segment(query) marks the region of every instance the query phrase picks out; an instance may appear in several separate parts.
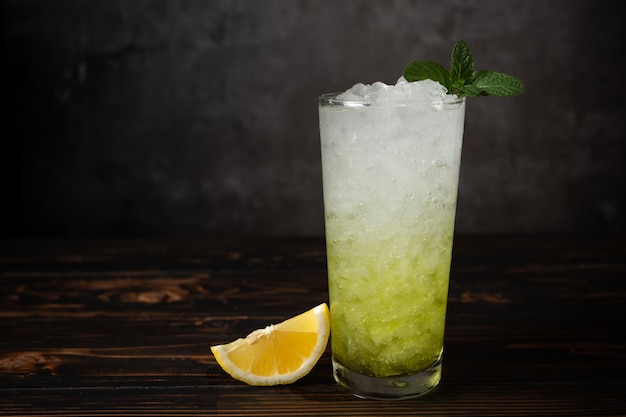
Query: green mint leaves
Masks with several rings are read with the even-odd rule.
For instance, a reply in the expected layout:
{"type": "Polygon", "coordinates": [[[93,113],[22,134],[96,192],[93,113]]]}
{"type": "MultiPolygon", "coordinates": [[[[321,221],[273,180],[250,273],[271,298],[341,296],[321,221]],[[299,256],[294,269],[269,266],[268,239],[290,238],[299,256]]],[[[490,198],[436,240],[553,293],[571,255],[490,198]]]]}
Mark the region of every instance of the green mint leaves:
{"type": "Polygon", "coordinates": [[[455,44],[452,52],[450,72],[435,62],[422,60],[414,61],[407,65],[403,74],[406,80],[410,82],[430,79],[438,82],[448,89],[448,93],[460,96],[515,96],[524,92],[524,86],[520,80],[513,76],[490,70],[474,70],[474,64],[472,55],[468,45],[461,40],[455,44]]]}

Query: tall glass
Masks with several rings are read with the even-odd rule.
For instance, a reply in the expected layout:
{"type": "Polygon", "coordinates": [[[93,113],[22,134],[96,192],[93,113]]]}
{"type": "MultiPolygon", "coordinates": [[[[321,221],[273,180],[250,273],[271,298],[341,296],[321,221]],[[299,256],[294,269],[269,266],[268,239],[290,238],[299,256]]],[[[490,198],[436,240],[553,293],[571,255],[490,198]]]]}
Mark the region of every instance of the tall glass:
{"type": "Polygon", "coordinates": [[[437,100],[428,98],[407,100],[400,97],[384,104],[361,99],[342,99],[336,93],[319,97],[319,109],[331,325],[332,360],[335,380],[359,397],[384,399],[417,397],[431,391],[440,382],[445,321],[466,100],[451,96],[437,100]]]}

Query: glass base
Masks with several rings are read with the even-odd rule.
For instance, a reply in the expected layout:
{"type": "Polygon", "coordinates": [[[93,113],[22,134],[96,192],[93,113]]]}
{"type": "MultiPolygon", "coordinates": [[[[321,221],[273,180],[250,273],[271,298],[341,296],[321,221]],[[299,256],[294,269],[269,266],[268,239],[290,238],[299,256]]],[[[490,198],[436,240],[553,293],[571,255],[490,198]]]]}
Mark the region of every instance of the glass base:
{"type": "Polygon", "coordinates": [[[357,396],[366,399],[408,399],[418,397],[426,394],[432,391],[440,383],[442,368],[442,356],[428,368],[415,374],[401,376],[385,377],[373,377],[355,372],[347,368],[337,361],[333,356],[332,360],[333,368],[333,373],[335,380],[338,384],[357,396]]]}

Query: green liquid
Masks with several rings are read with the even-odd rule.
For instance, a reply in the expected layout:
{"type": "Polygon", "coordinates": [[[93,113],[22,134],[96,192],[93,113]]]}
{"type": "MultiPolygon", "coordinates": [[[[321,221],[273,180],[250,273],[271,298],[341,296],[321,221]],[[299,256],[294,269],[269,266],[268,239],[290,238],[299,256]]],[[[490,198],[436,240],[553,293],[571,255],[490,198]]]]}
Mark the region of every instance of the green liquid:
{"type": "Polygon", "coordinates": [[[333,356],[342,364],[353,371],[372,376],[391,376],[412,374],[427,368],[435,362],[442,353],[452,244],[452,227],[448,232],[429,243],[417,237],[403,235],[387,242],[376,239],[367,240],[363,237],[356,239],[334,240],[330,235],[327,243],[333,356]]]}

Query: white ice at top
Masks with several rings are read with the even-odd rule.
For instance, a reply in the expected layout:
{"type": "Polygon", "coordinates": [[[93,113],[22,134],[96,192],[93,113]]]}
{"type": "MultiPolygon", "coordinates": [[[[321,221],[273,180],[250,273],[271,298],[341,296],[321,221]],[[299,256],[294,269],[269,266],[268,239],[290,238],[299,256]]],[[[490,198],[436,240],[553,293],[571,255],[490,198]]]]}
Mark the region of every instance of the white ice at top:
{"type": "Polygon", "coordinates": [[[426,80],[414,82],[408,82],[404,77],[400,77],[395,85],[389,85],[379,81],[372,84],[367,84],[359,83],[339,95],[337,98],[347,100],[366,101],[372,103],[382,103],[390,101],[403,100],[423,100],[434,101],[443,100],[447,94],[447,89],[437,82],[432,80],[426,80]]]}

